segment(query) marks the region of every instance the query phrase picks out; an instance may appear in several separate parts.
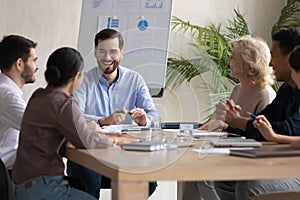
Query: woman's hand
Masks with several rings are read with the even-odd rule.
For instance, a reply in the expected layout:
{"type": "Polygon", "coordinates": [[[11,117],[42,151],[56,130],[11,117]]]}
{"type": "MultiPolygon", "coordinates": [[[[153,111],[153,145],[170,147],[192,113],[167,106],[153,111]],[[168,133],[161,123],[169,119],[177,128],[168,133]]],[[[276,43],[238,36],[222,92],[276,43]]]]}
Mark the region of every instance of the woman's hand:
{"type": "Polygon", "coordinates": [[[271,126],[269,121],[268,121],[264,115],[258,115],[253,122],[254,127],[258,129],[263,136],[267,141],[271,141],[276,142],[277,135],[273,130],[271,126]]]}
{"type": "Polygon", "coordinates": [[[121,134],[121,133],[119,134],[109,134],[109,137],[111,141],[110,140],[112,146],[113,145],[119,145],[131,143],[135,142],[139,142],[140,140],[141,139],[134,138],[127,135],[121,134]]]}

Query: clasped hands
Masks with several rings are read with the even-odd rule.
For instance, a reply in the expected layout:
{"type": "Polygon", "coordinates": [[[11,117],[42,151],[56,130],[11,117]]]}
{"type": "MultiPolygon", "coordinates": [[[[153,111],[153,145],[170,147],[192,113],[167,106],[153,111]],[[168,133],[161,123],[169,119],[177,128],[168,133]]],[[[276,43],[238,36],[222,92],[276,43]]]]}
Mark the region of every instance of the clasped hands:
{"type": "MultiPolygon", "coordinates": [[[[241,129],[245,128],[245,123],[247,122],[248,118],[247,118],[240,116],[240,112],[242,109],[239,105],[235,104],[233,100],[231,99],[225,99],[227,100],[222,100],[216,107],[216,118],[218,119],[222,119],[233,128],[237,128],[241,129]]],[[[252,116],[255,118],[253,123],[254,127],[259,129],[260,132],[268,132],[270,136],[271,138],[272,136],[272,130],[270,122],[263,115],[255,116],[256,115],[252,116]]],[[[264,135],[265,138],[270,138],[266,135],[264,135]]],[[[249,114],[253,115],[250,113],[249,113],[249,114]]]]}
{"type": "MultiPolygon", "coordinates": [[[[231,99],[226,99],[221,101],[216,105],[215,116],[216,114],[216,119],[224,122],[234,128],[237,128],[237,123],[239,119],[240,118],[241,118],[240,114],[241,108],[239,105],[235,104],[235,102],[231,99]]],[[[226,130],[227,126],[227,124],[225,128],[226,130]]]]}
{"type": "Polygon", "coordinates": [[[201,130],[220,131],[226,130],[227,126],[231,123],[235,121],[233,120],[239,116],[239,111],[241,110],[240,106],[235,104],[232,99],[227,99],[219,102],[216,106],[215,115],[215,119],[209,121],[205,123],[200,127],[197,129],[201,130]]]}
{"type": "Polygon", "coordinates": [[[134,122],[141,126],[145,126],[147,122],[146,113],[143,109],[139,108],[135,108],[129,111],[129,113],[124,107],[122,110],[116,111],[107,117],[105,118],[100,119],[98,122],[101,126],[105,126],[109,125],[118,124],[122,122],[125,118],[127,113],[128,114],[129,114],[134,122]]]}

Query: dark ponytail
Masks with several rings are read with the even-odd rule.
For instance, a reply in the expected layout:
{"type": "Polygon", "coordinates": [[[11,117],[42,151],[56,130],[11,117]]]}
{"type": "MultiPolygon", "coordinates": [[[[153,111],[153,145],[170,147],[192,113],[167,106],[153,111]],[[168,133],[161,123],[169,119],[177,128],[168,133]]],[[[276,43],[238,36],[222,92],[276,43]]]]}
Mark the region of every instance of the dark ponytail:
{"type": "Polygon", "coordinates": [[[67,47],[63,47],[56,50],[52,53],[48,59],[46,66],[47,68],[45,72],[45,77],[48,84],[48,85],[55,86],[61,86],[66,84],[69,82],[70,78],[74,77],[75,75],[83,69],[83,61],[82,57],[78,51],[72,48],[67,47]]]}

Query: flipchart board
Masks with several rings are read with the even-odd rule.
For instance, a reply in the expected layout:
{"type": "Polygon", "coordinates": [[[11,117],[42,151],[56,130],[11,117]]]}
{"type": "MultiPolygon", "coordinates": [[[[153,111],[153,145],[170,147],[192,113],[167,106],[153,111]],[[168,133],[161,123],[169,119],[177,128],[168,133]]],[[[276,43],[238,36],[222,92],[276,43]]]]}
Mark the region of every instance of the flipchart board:
{"type": "Polygon", "coordinates": [[[123,35],[125,43],[124,46],[124,57],[121,62],[122,66],[132,69],[140,73],[144,78],[152,96],[155,97],[162,97],[165,79],[168,51],[168,46],[172,5],[172,0],[83,0],[80,27],[78,44],[78,48],[85,60],[86,71],[97,65],[94,55],[94,37],[97,32],[105,28],[111,28],[117,30],[123,35]]]}

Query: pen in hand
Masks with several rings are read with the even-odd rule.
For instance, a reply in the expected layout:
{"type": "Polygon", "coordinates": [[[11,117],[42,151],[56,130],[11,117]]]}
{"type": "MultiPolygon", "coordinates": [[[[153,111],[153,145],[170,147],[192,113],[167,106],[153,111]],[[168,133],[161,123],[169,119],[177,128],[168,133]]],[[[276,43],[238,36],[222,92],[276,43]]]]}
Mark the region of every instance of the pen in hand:
{"type": "Polygon", "coordinates": [[[124,109],[116,111],[116,113],[121,113],[125,114],[132,115],[132,112],[131,111],[127,111],[124,107],[124,109]]]}
{"type": "MultiPolygon", "coordinates": [[[[247,115],[248,113],[252,118],[256,119],[257,116],[256,115],[252,113],[247,111],[247,115]]],[[[266,121],[264,122],[268,125],[266,126],[272,127],[270,123],[268,122],[270,121],[266,121]]]]}
{"type": "Polygon", "coordinates": [[[256,115],[252,113],[247,111],[247,115],[248,114],[253,118],[255,119],[257,116],[256,115]]]}

